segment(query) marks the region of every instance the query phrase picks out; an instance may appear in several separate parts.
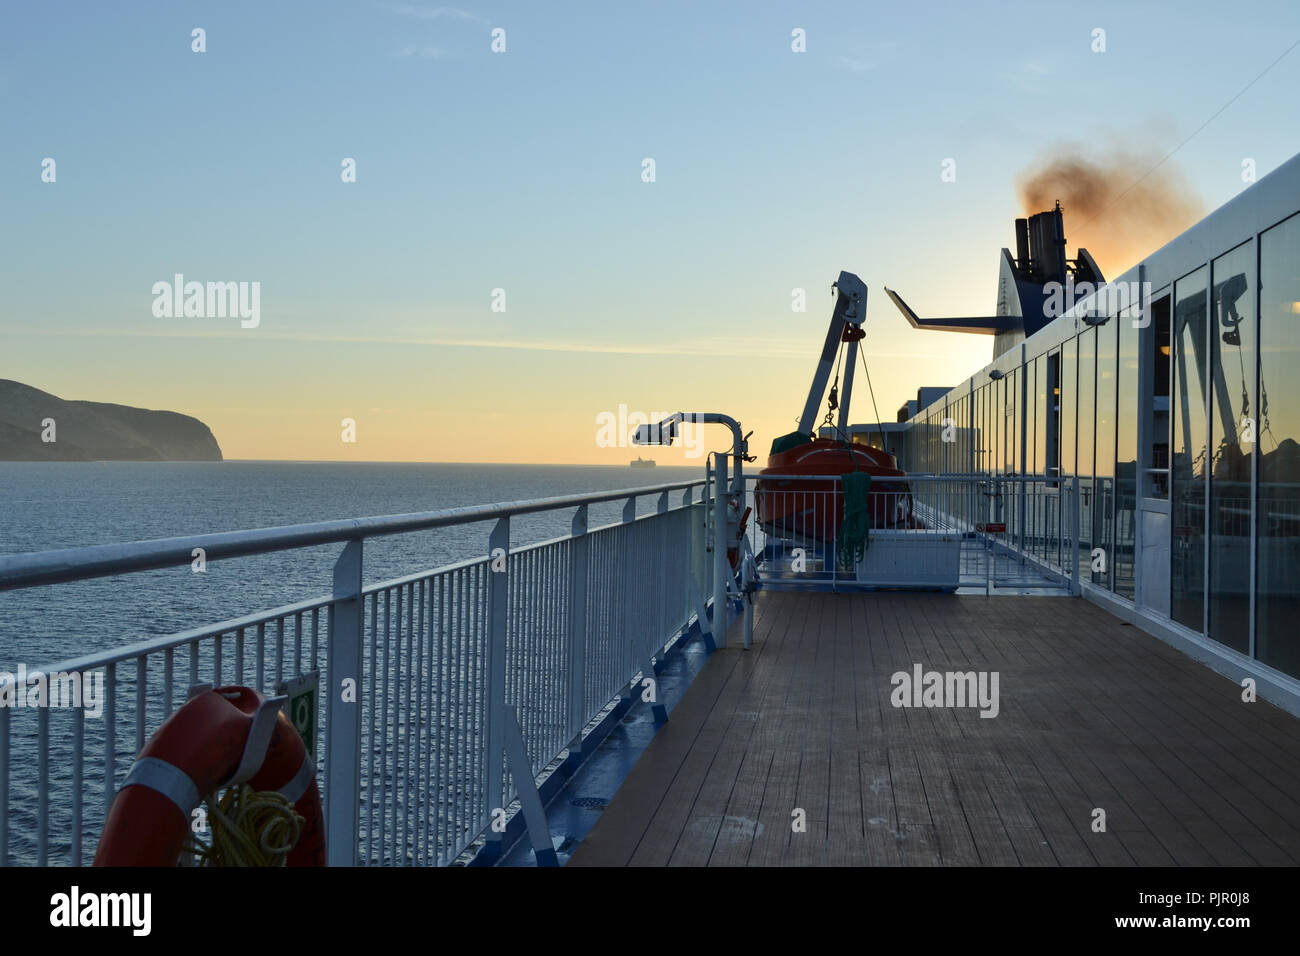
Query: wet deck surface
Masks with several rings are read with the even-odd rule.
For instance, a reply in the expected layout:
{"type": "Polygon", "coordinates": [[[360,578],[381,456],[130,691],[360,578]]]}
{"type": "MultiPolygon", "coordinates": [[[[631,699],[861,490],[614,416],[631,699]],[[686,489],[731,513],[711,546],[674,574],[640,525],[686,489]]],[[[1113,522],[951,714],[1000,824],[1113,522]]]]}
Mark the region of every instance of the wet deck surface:
{"type": "Polygon", "coordinates": [[[734,629],[728,649],[714,653],[568,865],[1294,865],[1300,862],[1300,721],[1265,702],[1243,703],[1240,686],[1080,598],[764,593],[758,599],[754,648],[745,652],[734,629]],[[981,719],[978,708],[894,708],[890,675],[917,665],[928,671],[998,671],[999,716],[981,719]],[[1094,809],[1105,810],[1105,832],[1094,832],[1094,809]],[[804,812],[805,830],[795,833],[796,809],[804,812]]]}

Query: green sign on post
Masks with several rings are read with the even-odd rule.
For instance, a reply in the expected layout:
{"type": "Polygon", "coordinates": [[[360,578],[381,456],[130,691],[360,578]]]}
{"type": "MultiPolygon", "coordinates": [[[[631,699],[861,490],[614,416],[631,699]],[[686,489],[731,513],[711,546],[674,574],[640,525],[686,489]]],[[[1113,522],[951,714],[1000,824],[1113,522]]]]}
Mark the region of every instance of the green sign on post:
{"type": "Polygon", "coordinates": [[[286,714],[292,724],[304,741],[309,758],[315,763],[316,757],[316,732],[319,671],[312,671],[282,683],[276,688],[276,694],[286,696],[287,700],[285,704],[286,714]]]}

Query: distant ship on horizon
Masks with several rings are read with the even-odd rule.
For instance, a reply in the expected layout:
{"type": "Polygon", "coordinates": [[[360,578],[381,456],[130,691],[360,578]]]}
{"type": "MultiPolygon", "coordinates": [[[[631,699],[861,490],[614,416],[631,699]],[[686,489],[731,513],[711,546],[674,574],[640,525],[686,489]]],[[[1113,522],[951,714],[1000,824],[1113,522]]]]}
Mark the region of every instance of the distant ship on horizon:
{"type": "Polygon", "coordinates": [[[639,456],[637,458],[629,463],[630,467],[637,468],[648,468],[655,467],[657,463],[651,459],[644,459],[639,456]]]}

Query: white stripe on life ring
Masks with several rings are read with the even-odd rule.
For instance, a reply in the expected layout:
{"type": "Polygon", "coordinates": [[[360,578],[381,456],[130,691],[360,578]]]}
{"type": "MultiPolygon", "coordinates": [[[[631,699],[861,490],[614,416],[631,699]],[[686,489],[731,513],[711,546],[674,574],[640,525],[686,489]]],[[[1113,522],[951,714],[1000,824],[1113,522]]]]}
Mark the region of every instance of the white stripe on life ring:
{"type": "Polygon", "coordinates": [[[201,800],[197,786],[189,775],[179,768],[158,758],[145,757],[139,759],[133,764],[121,789],[134,785],[143,786],[162,794],[176,804],[187,819],[201,800]]]}
{"type": "Polygon", "coordinates": [[[285,784],[277,792],[286,798],[291,805],[296,805],[310,787],[315,774],[314,764],[310,757],[305,755],[303,761],[295,775],[285,784]]]}

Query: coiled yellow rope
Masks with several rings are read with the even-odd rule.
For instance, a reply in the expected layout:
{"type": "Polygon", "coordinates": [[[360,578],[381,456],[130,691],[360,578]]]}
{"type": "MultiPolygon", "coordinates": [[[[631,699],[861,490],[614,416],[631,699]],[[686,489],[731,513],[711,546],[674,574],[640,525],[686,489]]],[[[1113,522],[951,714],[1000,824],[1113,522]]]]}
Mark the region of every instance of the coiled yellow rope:
{"type": "Polygon", "coordinates": [[[210,796],[207,801],[211,843],[207,847],[193,840],[187,848],[195,857],[195,865],[211,867],[284,867],[289,854],[298,842],[305,819],[295,811],[286,797],[275,791],[257,791],[245,784],[227,789],[214,805],[210,796]]]}

